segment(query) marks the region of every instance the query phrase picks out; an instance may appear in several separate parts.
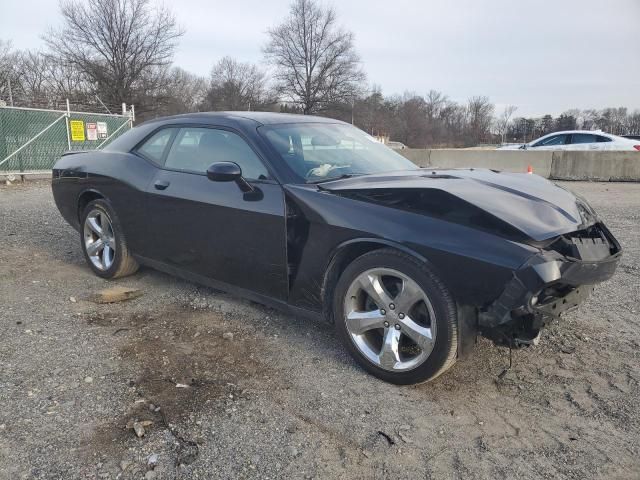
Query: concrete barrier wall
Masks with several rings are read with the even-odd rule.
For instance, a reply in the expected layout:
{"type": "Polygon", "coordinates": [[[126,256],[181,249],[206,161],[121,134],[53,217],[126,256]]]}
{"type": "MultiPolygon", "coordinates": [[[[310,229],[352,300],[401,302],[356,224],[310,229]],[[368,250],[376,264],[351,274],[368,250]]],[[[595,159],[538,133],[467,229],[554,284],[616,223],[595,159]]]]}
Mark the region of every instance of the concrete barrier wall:
{"type": "Polygon", "coordinates": [[[572,151],[537,151],[499,150],[447,149],[405,149],[397,151],[420,167],[447,168],[485,168],[503,171],[524,173],[530,165],[535,173],[546,178],[562,180],[623,181],[640,181],[640,152],[572,151]]]}
{"type": "Polygon", "coordinates": [[[586,151],[582,152],[574,151],[560,151],[554,152],[550,178],[561,180],[586,180],[609,181],[640,181],[640,152],[628,151],[606,152],[586,151]]]}

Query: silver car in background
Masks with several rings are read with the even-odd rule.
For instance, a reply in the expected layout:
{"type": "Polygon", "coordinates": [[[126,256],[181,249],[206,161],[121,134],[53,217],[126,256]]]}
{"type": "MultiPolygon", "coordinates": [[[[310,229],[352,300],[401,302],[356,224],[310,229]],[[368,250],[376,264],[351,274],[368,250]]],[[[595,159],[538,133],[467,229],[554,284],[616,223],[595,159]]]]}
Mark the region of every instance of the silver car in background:
{"type": "Polygon", "coordinates": [[[505,145],[497,148],[503,150],[598,150],[621,151],[640,151],[640,141],[609,134],[601,131],[577,130],[565,131],[554,132],[525,144],[517,144],[505,145]]]}

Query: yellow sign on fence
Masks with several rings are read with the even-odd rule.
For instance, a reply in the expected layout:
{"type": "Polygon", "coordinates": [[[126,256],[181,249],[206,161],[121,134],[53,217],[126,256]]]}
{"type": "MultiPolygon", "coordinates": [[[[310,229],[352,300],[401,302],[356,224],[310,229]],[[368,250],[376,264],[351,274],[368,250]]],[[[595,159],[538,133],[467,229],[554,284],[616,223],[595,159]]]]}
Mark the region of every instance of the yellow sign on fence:
{"type": "Polygon", "coordinates": [[[69,125],[70,123],[71,141],[85,142],[85,135],[84,122],[81,120],[70,120],[69,125]]]}

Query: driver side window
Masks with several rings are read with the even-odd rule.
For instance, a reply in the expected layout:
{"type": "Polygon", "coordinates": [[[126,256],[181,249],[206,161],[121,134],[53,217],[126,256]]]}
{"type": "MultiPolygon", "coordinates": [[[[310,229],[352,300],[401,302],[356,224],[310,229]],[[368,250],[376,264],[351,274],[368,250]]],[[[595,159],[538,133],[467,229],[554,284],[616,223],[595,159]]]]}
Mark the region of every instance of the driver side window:
{"type": "Polygon", "coordinates": [[[533,147],[552,146],[561,145],[565,145],[567,134],[558,134],[560,135],[555,135],[548,138],[542,140],[533,145],[533,147]]]}
{"type": "Polygon", "coordinates": [[[168,153],[165,163],[165,167],[188,172],[203,173],[214,163],[223,161],[236,163],[241,167],[243,177],[254,180],[270,178],[264,165],[257,155],[241,137],[235,133],[219,129],[190,127],[180,129],[168,153]]]}

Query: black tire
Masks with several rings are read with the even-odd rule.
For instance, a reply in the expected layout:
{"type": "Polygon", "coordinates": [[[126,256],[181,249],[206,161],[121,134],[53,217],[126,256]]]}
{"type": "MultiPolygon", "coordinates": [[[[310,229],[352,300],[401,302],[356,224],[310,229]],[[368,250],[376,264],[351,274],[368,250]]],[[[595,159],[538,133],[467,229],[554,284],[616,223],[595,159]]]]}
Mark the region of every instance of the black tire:
{"type": "Polygon", "coordinates": [[[80,233],[81,246],[88,265],[96,275],[106,279],[114,279],[127,276],[134,273],[138,270],[139,266],[129,250],[127,244],[122,228],[117,215],[109,202],[105,199],[97,199],[88,203],[81,214],[80,233]],[[99,211],[108,217],[113,231],[113,237],[115,241],[115,252],[112,263],[108,268],[101,270],[94,265],[87,251],[85,240],[85,222],[90,213],[99,211]]]}
{"type": "Polygon", "coordinates": [[[392,249],[381,249],[364,254],[356,259],[343,271],[334,289],[333,310],[337,334],[349,352],[360,366],[373,375],[387,382],[403,385],[420,383],[432,380],[453,366],[457,359],[458,331],[456,305],[446,286],[425,263],[403,252],[392,249]],[[436,329],[435,340],[432,351],[423,362],[414,368],[404,371],[390,371],[382,368],[371,361],[359,350],[347,328],[344,305],[348,290],[357,277],[369,270],[378,268],[391,269],[404,274],[416,283],[428,297],[435,314],[436,329]]]}

